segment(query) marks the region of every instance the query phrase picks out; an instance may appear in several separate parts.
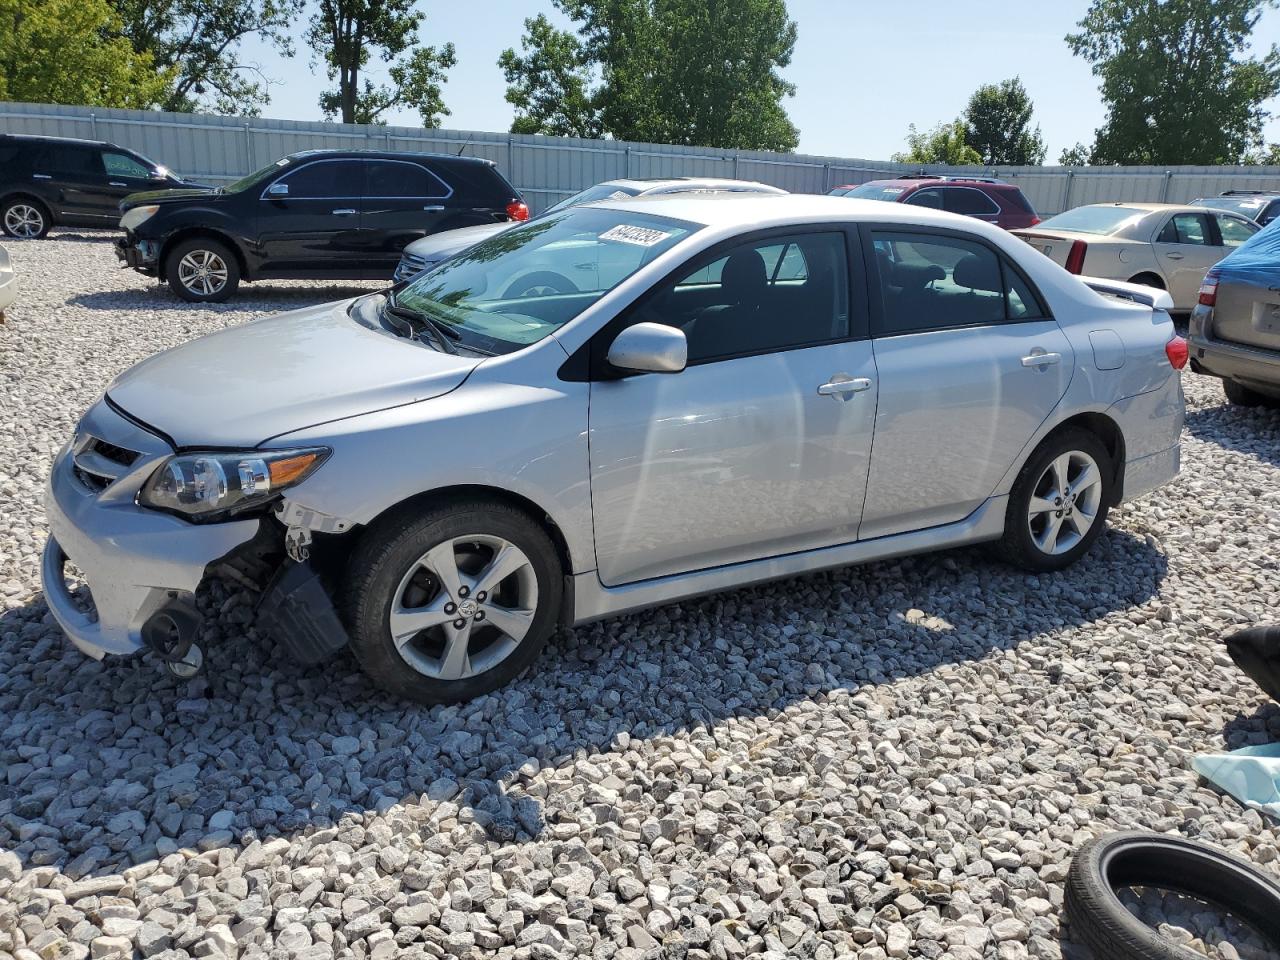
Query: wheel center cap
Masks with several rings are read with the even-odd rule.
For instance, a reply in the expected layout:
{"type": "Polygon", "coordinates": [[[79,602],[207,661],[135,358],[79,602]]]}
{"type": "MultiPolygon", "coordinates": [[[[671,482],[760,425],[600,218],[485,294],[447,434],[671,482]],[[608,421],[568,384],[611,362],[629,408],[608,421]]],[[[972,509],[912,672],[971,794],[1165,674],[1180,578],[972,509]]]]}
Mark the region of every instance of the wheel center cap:
{"type": "Polygon", "coordinates": [[[469,598],[461,601],[458,605],[458,611],[459,615],[465,618],[473,618],[478,609],[478,603],[474,600],[469,598]]]}

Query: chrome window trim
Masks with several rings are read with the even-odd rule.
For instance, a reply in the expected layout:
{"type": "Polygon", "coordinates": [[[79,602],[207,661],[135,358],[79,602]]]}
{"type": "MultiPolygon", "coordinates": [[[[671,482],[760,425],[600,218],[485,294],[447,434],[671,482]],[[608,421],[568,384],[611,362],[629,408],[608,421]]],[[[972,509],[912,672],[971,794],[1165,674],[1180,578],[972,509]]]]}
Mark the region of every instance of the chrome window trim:
{"type": "MultiPolygon", "coordinates": [[[[294,174],[312,165],[328,163],[351,163],[361,165],[367,162],[399,163],[417,167],[428,175],[449,192],[440,195],[406,196],[368,196],[362,195],[306,196],[284,195],[281,199],[298,200],[404,200],[434,199],[447,200],[453,196],[455,190],[439,176],[421,164],[413,161],[378,158],[324,158],[313,160],[287,170],[265,186],[260,196],[260,200],[278,199],[268,196],[268,190],[277,183],[281,183],[294,174]]],[[[362,181],[365,171],[361,168],[360,174],[362,181]]]]}
{"type": "Polygon", "coordinates": [[[370,163],[395,163],[414,166],[423,171],[445,189],[448,193],[416,196],[363,196],[367,200],[396,200],[429,199],[448,200],[454,195],[454,188],[433,171],[416,161],[382,158],[367,158],[365,162],[370,163]]]}

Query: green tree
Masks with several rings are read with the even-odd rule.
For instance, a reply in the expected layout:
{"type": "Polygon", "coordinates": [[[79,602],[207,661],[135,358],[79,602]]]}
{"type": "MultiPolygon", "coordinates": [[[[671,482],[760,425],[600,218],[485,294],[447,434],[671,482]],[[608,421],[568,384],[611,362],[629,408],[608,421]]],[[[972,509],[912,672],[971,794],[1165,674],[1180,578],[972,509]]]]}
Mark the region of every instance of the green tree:
{"type": "Polygon", "coordinates": [[[159,102],[170,80],[167,70],[157,71],[150,55],[136,53],[127,40],[119,36],[120,21],[106,0],[0,0],[0,99],[49,103],[148,109],[159,102]]]}
{"type": "Polygon", "coordinates": [[[918,131],[914,124],[909,125],[908,151],[894,154],[892,158],[893,162],[908,163],[959,165],[982,165],[982,156],[966,142],[966,125],[961,117],[953,122],[940,124],[925,132],[918,131]]]}
{"type": "Polygon", "coordinates": [[[339,117],[345,123],[378,123],[383,113],[398,106],[417,110],[425,127],[438,127],[442,117],[450,113],[444,104],[442,90],[449,69],[457,63],[452,42],[439,47],[418,45],[418,30],[424,15],[414,9],[415,0],[320,0],[307,34],[308,41],[325,62],[329,79],[337,81],[337,89],[323,92],[319,102],[326,117],[339,117]],[[386,64],[391,84],[377,84],[361,74],[375,55],[386,64]]]}
{"type": "Polygon", "coordinates": [[[523,56],[508,48],[500,55],[499,62],[507,82],[506,100],[516,108],[516,115],[511,128],[512,132],[588,138],[599,138],[603,132],[598,101],[591,91],[590,62],[582,43],[573,33],[555,28],[544,14],[524,21],[525,35],[522,41],[523,56]]]}
{"type": "Polygon", "coordinates": [[[1065,166],[1081,166],[1086,165],[1090,162],[1091,156],[1090,149],[1082,143],[1077,143],[1072,147],[1066,148],[1060,153],[1059,164],[1065,166]]]}
{"type": "Polygon", "coordinates": [[[1092,63],[1108,113],[1092,151],[1092,162],[1111,164],[1235,164],[1261,142],[1261,128],[1269,115],[1262,105],[1280,91],[1280,53],[1274,44],[1262,57],[1245,57],[1250,36],[1264,8],[1276,6],[1275,0],[1093,0],[1076,33],[1065,38],[1074,53],[1092,63]]]}
{"type": "Polygon", "coordinates": [[[508,80],[508,100],[518,108],[513,130],[521,132],[596,131],[617,139],[747,149],[794,150],[799,135],[781,102],[796,91],[779,73],[791,62],[797,34],[783,0],[556,0],[557,7],[575,23],[576,35],[555,29],[542,17],[527,21],[522,56],[508,49],[498,61],[508,80]]]}
{"type": "Polygon", "coordinates": [[[1020,79],[1016,77],[999,83],[980,86],[971,97],[963,115],[966,131],[966,142],[977,151],[985,165],[1038,165],[1043,163],[1047,151],[1038,125],[1032,130],[1033,104],[1020,79]]]}
{"type": "Polygon", "coordinates": [[[171,111],[209,111],[227,114],[256,115],[269,99],[267,88],[271,82],[259,64],[242,60],[238,48],[243,40],[257,35],[269,43],[280,56],[290,57],[294,52],[288,30],[301,12],[303,0],[111,0],[122,21],[122,31],[137,53],[150,54],[158,68],[171,74],[171,81],[158,106],[171,111]]]}

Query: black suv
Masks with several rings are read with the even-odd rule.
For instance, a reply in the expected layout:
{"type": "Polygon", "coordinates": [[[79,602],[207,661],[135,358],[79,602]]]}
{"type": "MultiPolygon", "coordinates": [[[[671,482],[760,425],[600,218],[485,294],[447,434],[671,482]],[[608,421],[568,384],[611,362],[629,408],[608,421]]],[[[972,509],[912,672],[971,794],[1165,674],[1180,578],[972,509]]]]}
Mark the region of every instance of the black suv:
{"type": "Polygon", "coordinates": [[[273,278],[383,279],[391,275],[406,244],[429,234],[477,224],[528,219],[528,206],[491,161],[477,158],[418,153],[320,150],[290,155],[223,188],[211,191],[171,190],[132,195],[120,204],[125,238],[117,243],[117,256],[142,273],[166,279],[174,292],[188,301],[225,301],[235,292],[240,281],[273,278]]]}
{"type": "Polygon", "coordinates": [[[114,227],[119,219],[118,204],[125,196],[143,190],[195,186],[142,155],[111,143],[76,139],[0,134],[0,225],[6,235],[20,239],[36,239],[44,236],[52,225],[114,227]]]}
{"type": "Polygon", "coordinates": [[[1229,190],[1214,198],[1201,198],[1191,201],[1192,205],[1227,210],[1253,220],[1264,227],[1280,216],[1280,192],[1251,190],[1229,190]]]}

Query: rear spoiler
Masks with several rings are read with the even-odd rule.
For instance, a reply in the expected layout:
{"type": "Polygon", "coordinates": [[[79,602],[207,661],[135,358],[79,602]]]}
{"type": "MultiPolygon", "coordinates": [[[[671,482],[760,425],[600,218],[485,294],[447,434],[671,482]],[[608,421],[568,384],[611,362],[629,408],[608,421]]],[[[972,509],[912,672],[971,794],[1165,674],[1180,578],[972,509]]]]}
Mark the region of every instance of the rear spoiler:
{"type": "Polygon", "coordinates": [[[1168,312],[1174,308],[1172,297],[1167,291],[1144,285],[1095,277],[1081,276],[1080,280],[1096,292],[1128,300],[1168,312]]]}

